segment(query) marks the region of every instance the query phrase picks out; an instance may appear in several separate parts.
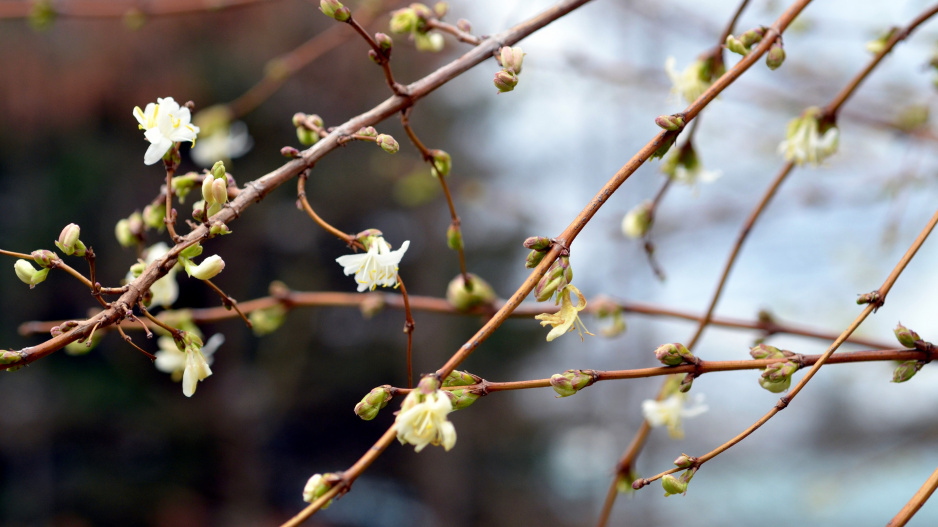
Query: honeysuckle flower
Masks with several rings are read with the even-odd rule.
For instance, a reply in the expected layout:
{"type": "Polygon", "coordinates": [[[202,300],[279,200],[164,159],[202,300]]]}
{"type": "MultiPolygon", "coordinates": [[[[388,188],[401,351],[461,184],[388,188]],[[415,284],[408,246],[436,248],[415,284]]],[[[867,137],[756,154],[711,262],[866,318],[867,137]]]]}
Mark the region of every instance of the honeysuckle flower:
{"type": "MultiPolygon", "coordinates": [[[[154,364],[157,369],[165,373],[169,373],[173,382],[178,382],[182,380],[187,366],[187,352],[179,349],[172,337],[166,336],[158,338],[158,345],[160,350],[155,353],[156,359],[154,364]]],[[[208,340],[201,348],[201,354],[207,366],[212,365],[214,352],[224,343],[224,335],[219,333],[212,336],[208,340]]]]}
{"type": "Polygon", "coordinates": [[[409,240],[402,243],[399,249],[392,251],[390,245],[380,236],[376,236],[371,239],[367,252],[363,253],[341,256],[335,261],[344,268],[344,275],[354,274],[358,287],[357,291],[362,292],[367,289],[374,290],[377,286],[390,287],[397,287],[398,265],[409,246],[409,240]]]}
{"type": "Polygon", "coordinates": [[[825,124],[825,129],[821,130],[819,118],[822,109],[815,107],[810,107],[801,116],[790,121],[787,128],[786,139],[781,142],[778,148],[778,152],[784,155],[785,159],[799,165],[807,163],[816,166],[826,158],[836,153],[839,142],[839,129],[832,123],[825,124]]]}
{"type": "Polygon", "coordinates": [[[558,298],[561,309],[557,312],[552,314],[546,313],[538,315],[534,318],[540,320],[542,326],[552,325],[553,329],[548,334],[545,340],[549,342],[562,335],[576,329],[583,341],[583,332],[589,335],[593,335],[586,328],[579,316],[578,312],[583,310],[588,305],[585,297],[573,284],[567,284],[562,290],[558,298]],[[578,301],[575,306],[571,300],[571,292],[577,295],[578,301]]]}
{"type": "Polygon", "coordinates": [[[190,152],[193,161],[200,166],[209,167],[219,160],[228,162],[247,153],[253,147],[253,140],[248,131],[247,125],[241,121],[235,121],[225,128],[219,128],[209,135],[202,136],[198,142],[194,144],[190,152]]]}
{"type": "MultiPolygon", "coordinates": [[[[336,474],[328,473],[324,475],[316,473],[307,482],[303,490],[303,500],[308,503],[312,503],[331,489],[335,483],[341,481],[341,477],[336,474]]],[[[331,505],[333,500],[329,499],[321,508],[326,509],[331,505]]]]}
{"type": "Polygon", "coordinates": [[[665,65],[666,72],[672,83],[671,93],[682,97],[689,104],[698,98],[710,87],[711,83],[710,77],[711,73],[706,61],[697,59],[681,72],[677,71],[675,67],[676,61],[674,57],[667,57],[665,65]]]}
{"type": "Polygon", "coordinates": [[[219,255],[213,255],[204,259],[200,264],[196,265],[189,259],[185,259],[183,263],[184,268],[189,276],[202,280],[208,280],[219,274],[225,268],[225,263],[219,255]]]}
{"type": "Polygon", "coordinates": [[[719,170],[705,170],[697,155],[692,143],[686,143],[679,148],[674,150],[661,165],[661,170],[675,181],[693,187],[699,182],[704,183],[709,183],[718,179],[723,173],[719,170]]]}
{"type": "MultiPolygon", "coordinates": [[[[150,286],[150,290],[152,297],[150,306],[160,306],[167,308],[171,306],[178,297],[179,291],[175,276],[178,270],[178,266],[174,266],[166,275],[159,279],[150,286]]],[[[151,246],[146,250],[143,268],[162,257],[170,250],[165,242],[160,242],[151,246]]],[[[133,272],[129,272],[125,279],[129,282],[137,277],[133,272]]]]}
{"type": "Polygon", "coordinates": [[[17,277],[23,282],[30,286],[30,290],[40,283],[45,280],[50,270],[49,268],[43,268],[38,270],[28,261],[24,259],[18,259],[14,265],[14,270],[17,277]]]}
{"type": "Polygon", "coordinates": [[[171,97],[157,99],[157,103],[148,103],[144,111],[135,106],[133,113],[139,124],[139,128],[145,131],[145,137],[150,143],[144,159],[146,165],[152,165],[159,161],[176,142],[189,141],[194,143],[200,128],[191,124],[191,114],[188,108],[182,107],[171,97]]]}
{"type": "Polygon", "coordinates": [[[438,389],[438,382],[430,378],[425,378],[418,387],[409,393],[403,402],[395,421],[395,426],[398,440],[403,444],[408,443],[415,446],[415,451],[419,452],[428,445],[442,446],[448,451],[454,446],[457,438],[454,425],[447,419],[447,415],[454,410],[451,400],[443,391],[438,389]]]}
{"type": "Polygon", "coordinates": [[[671,438],[678,439],[683,438],[682,419],[691,418],[708,411],[708,406],[703,403],[703,394],[698,394],[691,398],[682,393],[675,393],[660,401],[650,399],[642,401],[642,410],[644,417],[651,427],[666,425],[671,438]]]}

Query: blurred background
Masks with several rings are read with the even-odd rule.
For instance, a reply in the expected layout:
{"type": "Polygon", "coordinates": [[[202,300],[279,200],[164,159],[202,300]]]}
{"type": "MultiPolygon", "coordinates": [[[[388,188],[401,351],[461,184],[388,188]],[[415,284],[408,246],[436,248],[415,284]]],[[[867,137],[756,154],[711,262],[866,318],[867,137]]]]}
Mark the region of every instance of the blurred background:
{"type": "MultiPolygon", "coordinates": [[[[5,526],[125,526],[277,525],[302,509],[301,490],[310,474],[345,469],[361,456],[392,422],[396,400],[371,423],[356,418],[351,409],[373,386],[405,384],[403,312],[388,308],[368,319],[357,308],[300,308],[275,333],[259,338],[236,319],[202,327],[227,339],[193,398],[113,333],[85,356],[58,352],[0,380],[0,523],[5,526]]],[[[63,226],[74,221],[97,254],[99,281],[116,286],[137,257],[114,240],[114,224],[153,200],[165,175],[161,167],[142,164],[146,146],[131,110],[163,97],[194,101],[197,110],[238,99],[278,64],[270,62],[336,25],[310,1],[277,0],[180,16],[105,18],[60,17],[40,29],[23,18],[0,19],[0,249],[23,252],[49,247],[63,226]]],[[[519,43],[527,54],[517,90],[495,96],[495,61],[483,63],[418,103],[410,119],[423,142],[453,155],[451,186],[462,222],[469,270],[488,280],[503,298],[525,279],[523,238],[559,234],[610,176],[657,131],[654,116],[678,111],[663,64],[672,55],[680,70],[712,46],[737,7],[737,1],[605,1],[593,2],[519,43]]],[[[795,170],[752,233],[717,309],[717,315],[753,320],[763,308],[781,320],[840,333],[859,312],[855,296],[878,287],[932,214],[936,200],[936,138],[928,122],[903,133],[899,117],[934,107],[934,23],[899,46],[847,104],[841,117],[841,151],[820,168],[795,170]]],[[[664,180],[657,161],[644,166],[605,204],[572,248],[575,283],[590,299],[599,294],[698,313],[704,310],[737,232],[782,162],[776,151],[788,121],[810,106],[826,104],[871,57],[863,46],[892,25],[904,25],[930,4],[914,0],[878,3],[831,0],[811,5],[785,35],[786,63],[773,73],[760,62],[703,112],[694,143],[704,165],[723,173],[714,183],[671,187],[659,210],[654,233],[665,282],[653,274],[640,243],[623,237],[619,222],[630,208],[654,195],[664,180]]],[[[938,465],[937,373],[929,365],[907,384],[890,384],[892,363],[825,367],[791,406],[744,442],[703,467],[684,496],[665,499],[657,484],[617,501],[612,525],[667,525],[693,517],[695,525],[881,525],[894,515],[938,465]]],[[[641,422],[640,401],[655,396],[660,379],[600,383],[570,398],[556,399],[551,389],[496,393],[451,416],[459,436],[453,451],[391,446],[340,501],[307,523],[336,526],[593,525],[618,459],[641,422]]],[[[442,297],[459,264],[444,240],[450,217],[441,191],[395,119],[376,126],[400,140],[401,152],[393,157],[366,143],[352,143],[316,164],[307,186],[311,204],[323,218],[348,233],[377,227],[394,246],[411,240],[400,270],[411,294],[442,297]]],[[[355,291],[334,260],[348,251],[295,208],[296,186],[287,183],[230,225],[234,234],[204,244],[228,264],[214,282],[239,301],[265,296],[274,279],[298,291],[355,291]]],[[[242,114],[252,147],[227,165],[240,186],[281,165],[280,147],[299,146],[290,118],[297,111],[319,114],[330,127],[373,107],[389,95],[381,73],[367,58],[363,41],[350,37],[289,77],[255,108],[242,114]]],[[[567,336],[546,344],[546,330],[533,320],[511,319],[461,367],[492,381],[543,378],[570,368],[623,369],[653,366],[656,345],[690,338],[693,323],[628,314],[628,331],[616,338],[567,336]]],[[[673,440],[656,428],[637,465],[644,476],[664,471],[681,452],[700,456],[748,426],[779,398],[759,388],[756,371],[705,375],[692,388],[706,397],[710,411],[685,423],[686,439],[673,440]]],[[[79,283],[57,271],[32,291],[17,280],[9,258],[0,279],[0,348],[22,349],[46,338],[17,332],[22,322],[83,318],[96,304],[79,283]]],[[[858,333],[893,346],[892,329],[899,320],[929,340],[937,339],[935,243],[928,242],[900,279],[885,305],[858,333]]],[[[482,324],[480,318],[417,313],[414,371],[435,371],[482,324]]],[[[447,20],[469,19],[476,35],[493,34],[552,5],[546,0],[451,1],[447,20]]],[[[392,65],[399,82],[413,82],[466,50],[448,36],[440,54],[419,53],[397,34],[392,65]]],[[[746,359],[756,332],[710,328],[695,351],[706,360],[746,359]]],[[[219,306],[217,294],[182,275],[176,308],[219,306]]],[[[752,0],[736,33],[777,19],[787,2],[752,0]]],[[[388,11],[407,2],[347,2],[355,14],[372,11],[369,31],[387,31],[388,11]]],[[[821,353],[830,342],[777,335],[767,342],[804,354],[821,353]]],[[[935,525],[938,504],[927,503],[911,524],[935,525]]],[[[199,169],[185,146],[180,172],[199,169]]],[[[153,352],[157,345],[135,332],[135,342],[153,352]]],[[[585,317],[594,334],[610,322],[585,317]]],[[[168,237],[150,230],[149,244],[168,237]]]]}

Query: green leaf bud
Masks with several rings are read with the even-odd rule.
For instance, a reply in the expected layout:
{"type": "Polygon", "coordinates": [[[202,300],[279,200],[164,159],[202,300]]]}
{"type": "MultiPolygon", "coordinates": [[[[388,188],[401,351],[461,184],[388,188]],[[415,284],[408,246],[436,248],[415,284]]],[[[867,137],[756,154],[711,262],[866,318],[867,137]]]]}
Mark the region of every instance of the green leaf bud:
{"type": "Polygon", "coordinates": [[[164,218],[165,218],[166,210],[165,202],[162,202],[156,205],[150,204],[145,207],[143,211],[143,221],[146,227],[156,229],[161,232],[165,227],[164,218]]]}
{"type": "Polygon", "coordinates": [[[341,22],[347,22],[351,17],[350,10],[337,0],[320,0],[320,10],[327,16],[341,22]]]}
{"type": "Polygon", "coordinates": [[[391,136],[386,134],[379,134],[375,140],[378,145],[386,152],[390,154],[396,154],[399,150],[399,145],[397,141],[391,136]]]}
{"type": "Polygon", "coordinates": [[[279,303],[269,307],[252,311],[248,316],[251,323],[254,334],[259,337],[272,333],[281,327],[285,321],[287,312],[286,306],[279,303]]]}
{"type": "Polygon", "coordinates": [[[553,374],[550,379],[550,383],[554,390],[558,393],[558,397],[567,397],[592,384],[595,379],[591,371],[587,370],[566,370],[563,374],[553,374]]]}
{"type": "Polygon", "coordinates": [[[41,267],[45,268],[49,268],[53,267],[54,261],[58,259],[56,255],[53,251],[47,250],[34,250],[31,254],[35,263],[41,267]]]}
{"type": "Polygon", "coordinates": [[[463,249],[463,242],[461,230],[457,225],[451,224],[448,228],[446,233],[447,245],[450,249],[458,251],[463,249]]]}
{"type": "Polygon", "coordinates": [[[434,4],[433,9],[434,13],[437,18],[443,18],[447,14],[449,7],[447,2],[439,1],[434,4]]]}
{"type": "Polygon", "coordinates": [[[665,497],[678,494],[686,494],[687,487],[687,483],[681,481],[676,477],[671,474],[668,474],[662,477],[662,486],[665,491],[665,497]]]}
{"type": "Polygon", "coordinates": [[[552,243],[550,238],[544,237],[528,237],[523,243],[524,247],[538,251],[547,251],[551,247],[552,243]]]}
{"type": "Polygon", "coordinates": [[[744,56],[748,55],[750,51],[750,48],[744,44],[738,39],[729,34],[726,40],[725,44],[728,50],[734,53],[744,56]]]}
{"type": "Polygon", "coordinates": [[[38,284],[45,280],[48,274],[49,270],[47,267],[39,270],[35,269],[31,263],[24,259],[18,259],[14,265],[14,270],[16,275],[21,281],[30,286],[30,290],[38,284]]]}
{"type": "Polygon", "coordinates": [[[661,128],[668,131],[678,131],[684,128],[685,122],[683,116],[679,114],[673,114],[671,115],[660,115],[655,119],[655,123],[661,128]]]}
{"type": "Polygon", "coordinates": [[[392,396],[388,385],[373,388],[355,407],[354,411],[362,420],[369,421],[374,419],[378,414],[380,410],[386,407],[392,396]]]}
{"type": "Polygon", "coordinates": [[[525,268],[535,268],[539,264],[546,254],[546,252],[536,251],[538,250],[532,250],[530,254],[526,257],[525,268]]]}
{"type": "Polygon", "coordinates": [[[16,363],[22,360],[23,357],[17,352],[12,350],[0,350],[0,365],[7,365],[16,363]]]}
{"type": "Polygon", "coordinates": [[[766,55],[766,64],[771,70],[775,70],[782,65],[786,57],[786,55],[780,40],[776,40],[776,42],[772,44],[766,55]]]}
{"type": "Polygon", "coordinates": [[[892,382],[897,383],[905,382],[912,378],[925,364],[921,361],[912,360],[903,362],[894,370],[892,382]]]}
{"type": "Polygon", "coordinates": [[[442,387],[465,386],[469,386],[482,382],[481,378],[466,371],[454,370],[442,381],[442,387]]]}
{"type": "Polygon", "coordinates": [[[313,145],[318,142],[320,137],[318,133],[305,127],[301,126],[296,128],[297,136],[298,140],[302,146],[309,146],[313,145]]]}
{"type": "Polygon", "coordinates": [[[517,85],[519,80],[516,74],[513,72],[505,70],[500,70],[495,75],[494,80],[494,84],[499,93],[511,92],[517,85]]]}
{"type": "Polygon", "coordinates": [[[460,410],[471,406],[480,396],[480,395],[469,390],[461,389],[456,390],[443,391],[450,399],[454,410],[460,410]]]}
{"type": "Polygon", "coordinates": [[[667,366],[676,366],[685,363],[695,363],[695,358],[691,352],[681,343],[668,343],[660,346],[655,350],[656,359],[663,364],[667,366]]]}
{"type": "Polygon", "coordinates": [[[446,176],[450,173],[452,164],[451,156],[446,151],[435,149],[429,151],[432,158],[431,171],[434,177],[446,176]]]}
{"type": "Polygon", "coordinates": [[[393,48],[393,42],[392,38],[388,35],[384,33],[375,33],[375,40],[382,52],[384,53],[385,57],[389,57],[393,48]]]}
{"type": "Polygon", "coordinates": [[[451,280],[447,288],[446,298],[449,303],[459,311],[466,311],[481,305],[492,305],[496,298],[496,294],[490,285],[484,280],[474,274],[469,273],[469,276],[471,288],[468,288],[465,283],[464,276],[461,274],[451,280]]]}
{"type": "Polygon", "coordinates": [[[921,340],[921,338],[916,332],[909,329],[899,323],[894,330],[895,335],[900,344],[907,348],[916,348],[915,342],[921,340]]]}

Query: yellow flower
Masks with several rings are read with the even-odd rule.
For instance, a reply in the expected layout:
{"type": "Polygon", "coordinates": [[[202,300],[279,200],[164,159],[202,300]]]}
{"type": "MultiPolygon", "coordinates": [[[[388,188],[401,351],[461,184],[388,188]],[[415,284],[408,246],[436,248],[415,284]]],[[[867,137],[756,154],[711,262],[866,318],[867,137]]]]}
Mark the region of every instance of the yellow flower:
{"type": "Polygon", "coordinates": [[[582,321],[578,316],[578,312],[583,310],[587,304],[585,296],[574,286],[568,284],[562,290],[560,296],[560,301],[561,307],[559,311],[553,314],[546,313],[535,316],[535,319],[540,320],[543,327],[548,325],[554,326],[545,339],[549,342],[562,335],[575,329],[577,330],[582,340],[584,332],[589,335],[593,335],[585,327],[582,321]],[[574,305],[571,300],[571,292],[575,293],[578,299],[578,303],[574,305]]]}

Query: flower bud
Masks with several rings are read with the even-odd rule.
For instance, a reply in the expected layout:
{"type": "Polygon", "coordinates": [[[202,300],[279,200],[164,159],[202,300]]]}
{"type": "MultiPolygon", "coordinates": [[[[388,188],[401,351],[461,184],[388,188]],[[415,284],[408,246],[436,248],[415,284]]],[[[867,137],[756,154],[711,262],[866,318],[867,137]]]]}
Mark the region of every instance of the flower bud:
{"type": "Polygon", "coordinates": [[[201,255],[204,249],[198,242],[195,244],[187,247],[180,252],[179,256],[183,258],[191,259],[201,255]]]}
{"type": "Polygon", "coordinates": [[[786,57],[786,55],[780,40],[776,40],[776,42],[772,44],[766,55],[766,65],[772,70],[779,68],[783,63],[786,57]]]}
{"type": "Polygon", "coordinates": [[[143,221],[146,226],[160,231],[165,228],[164,217],[165,219],[166,209],[165,202],[162,202],[157,205],[150,204],[145,207],[143,211],[143,221]]]}
{"type": "Polygon", "coordinates": [[[558,393],[558,397],[567,397],[590,385],[595,381],[591,371],[585,370],[567,370],[562,374],[555,374],[551,376],[550,383],[554,390],[558,393]]]}
{"type": "MultiPolygon", "coordinates": [[[[309,503],[311,503],[328,492],[336,482],[341,481],[341,477],[336,474],[328,473],[324,475],[320,474],[315,474],[309,479],[304,488],[303,493],[303,500],[309,503]]],[[[332,501],[331,499],[322,506],[322,509],[326,509],[331,505],[332,501]]]]}
{"type": "Polygon", "coordinates": [[[115,226],[115,236],[117,240],[122,247],[130,247],[136,245],[138,240],[131,230],[130,221],[126,218],[119,220],[115,226]]]}
{"type": "Polygon", "coordinates": [[[219,161],[215,162],[211,170],[211,174],[215,180],[222,179],[226,178],[226,168],[224,162],[219,160],[219,161]]]}
{"type": "Polygon", "coordinates": [[[379,47],[386,57],[390,56],[393,46],[393,41],[390,36],[384,33],[375,33],[375,40],[379,47]]]}
{"type": "Polygon", "coordinates": [[[358,132],[358,136],[359,135],[366,137],[377,137],[377,132],[375,128],[371,126],[361,128],[358,132]]]}
{"type": "Polygon", "coordinates": [[[187,260],[188,265],[184,265],[186,271],[189,276],[202,280],[208,280],[219,274],[224,269],[225,264],[221,257],[217,255],[212,255],[205,259],[199,265],[192,265],[191,260],[187,260]]]}
{"type": "Polygon", "coordinates": [[[749,47],[762,41],[763,38],[766,32],[766,28],[761,26],[747,31],[741,35],[738,40],[743,46],[749,47]]]}
{"type": "Polygon", "coordinates": [[[130,274],[135,278],[139,277],[143,272],[146,268],[147,265],[141,260],[136,263],[132,265],[129,269],[130,274]]]}
{"type": "Polygon", "coordinates": [[[441,384],[439,380],[435,377],[431,375],[427,375],[422,378],[418,383],[417,390],[424,395],[428,395],[434,392],[440,388],[441,384]]]}
{"type": "Polygon", "coordinates": [[[212,202],[219,204],[223,204],[228,201],[227,180],[224,176],[220,179],[213,179],[211,185],[212,202]]]}
{"type": "Polygon", "coordinates": [[[787,361],[783,362],[774,363],[766,367],[759,380],[759,384],[765,389],[773,393],[780,393],[789,389],[791,384],[792,375],[798,368],[797,364],[787,361]]]}
{"type": "Polygon", "coordinates": [[[413,34],[415,46],[418,51],[427,52],[439,52],[444,48],[445,42],[442,34],[436,32],[424,33],[418,32],[413,34]]]}
{"type": "Polygon", "coordinates": [[[526,257],[525,268],[535,268],[541,261],[547,253],[535,250],[532,250],[530,254],[526,257]]]}
{"type": "Polygon", "coordinates": [[[556,291],[561,290],[572,281],[573,276],[568,256],[560,256],[551,266],[535,287],[534,291],[537,301],[545,301],[552,297],[556,291]]]}
{"type": "Polygon", "coordinates": [[[58,239],[54,244],[67,255],[83,256],[85,252],[85,247],[79,239],[80,233],[80,227],[76,224],[70,222],[61,232],[58,239]]]}
{"type": "Polygon", "coordinates": [[[20,361],[23,357],[18,353],[14,351],[10,350],[0,350],[0,365],[6,365],[13,364],[20,361]]]}
{"type": "Polygon", "coordinates": [[[464,19],[459,19],[456,23],[456,27],[460,30],[467,33],[471,32],[471,24],[468,20],[464,19]]]}
{"type": "Polygon", "coordinates": [[[461,274],[451,280],[447,288],[446,298],[449,303],[459,311],[466,311],[481,305],[490,305],[496,300],[496,294],[490,285],[485,281],[474,274],[469,273],[471,289],[466,286],[463,274],[461,274]]]}
{"type": "Polygon", "coordinates": [[[468,386],[480,383],[483,380],[477,376],[465,371],[453,370],[442,382],[442,387],[463,386],[468,386]]]}
{"type": "Polygon", "coordinates": [[[288,146],[283,146],[280,151],[281,155],[287,158],[293,159],[300,156],[299,150],[294,147],[288,146]]]}
{"type": "Polygon", "coordinates": [[[494,84],[499,93],[503,93],[512,91],[518,83],[518,78],[516,74],[510,71],[504,70],[500,70],[495,75],[494,80],[494,84]]]}
{"type": "Polygon", "coordinates": [[[633,208],[624,216],[621,226],[622,231],[627,237],[635,239],[642,238],[649,230],[653,220],[652,216],[653,208],[653,202],[646,200],[633,208]]]}
{"type": "Polygon", "coordinates": [[[298,141],[304,146],[309,146],[313,145],[318,142],[319,138],[320,138],[318,133],[305,127],[301,126],[296,128],[298,141]]]}
{"type": "Polygon", "coordinates": [[[907,328],[899,323],[894,330],[894,333],[900,344],[907,348],[915,348],[916,346],[915,342],[921,340],[921,337],[915,332],[907,328]]]}
{"type": "Polygon", "coordinates": [[[362,420],[368,421],[372,420],[377,416],[378,412],[386,406],[392,397],[389,387],[385,385],[373,389],[355,406],[354,411],[362,420]]]}
{"type": "Polygon", "coordinates": [[[390,22],[390,29],[392,33],[408,33],[416,30],[418,26],[419,18],[416,12],[411,7],[392,11],[390,22]]]}
{"type": "Polygon", "coordinates": [[[750,52],[750,48],[744,44],[738,39],[730,35],[727,38],[725,43],[728,50],[732,52],[740,55],[745,56],[750,52]]]}
{"type": "Polygon", "coordinates": [[[444,392],[450,399],[454,410],[460,410],[471,406],[480,396],[480,395],[469,390],[461,389],[456,390],[448,390],[444,392]]]}
{"type": "Polygon", "coordinates": [[[655,119],[655,123],[661,128],[668,131],[677,131],[682,130],[685,124],[684,118],[679,114],[673,114],[671,115],[660,115],[655,119]]]}
{"type": "Polygon", "coordinates": [[[905,382],[912,378],[924,365],[923,361],[910,360],[901,363],[894,371],[892,382],[897,383],[905,382]]]}
{"type": "Polygon", "coordinates": [[[432,166],[431,170],[434,177],[446,176],[450,173],[452,162],[451,157],[446,151],[435,149],[430,151],[430,154],[432,158],[432,166]]]}
{"type": "Polygon", "coordinates": [[[391,136],[386,134],[379,134],[375,140],[378,145],[386,152],[390,154],[396,154],[399,150],[399,145],[397,141],[391,136]]]}
{"type": "Polygon", "coordinates": [[[880,296],[878,291],[874,291],[869,293],[859,295],[856,302],[859,306],[860,305],[871,303],[875,304],[880,302],[880,296]]]}
{"type": "Polygon", "coordinates": [[[550,238],[544,237],[528,237],[523,243],[524,248],[532,249],[538,251],[546,251],[551,247],[552,243],[550,238]]]}
{"type": "Polygon", "coordinates": [[[18,259],[14,265],[14,270],[17,277],[23,282],[30,286],[30,290],[38,284],[45,280],[49,272],[49,268],[44,268],[39,270],[35,269],[31,263],[24,259],[18,259]]]}
{"type": "Polygon", "coordinates": [[[350,10],[337,0],[320,0],[320,9],[325,15],[335,19],[336,21],[345,22],[351,17],[350,10]]]}
{"type": "Polygon", "coordinates": [[[672,463],[676,466],[680,468],[689,468],[697,462],[697,458],[688,455],[683,453],[672,463]]]}
{"type": "Polygon", "coordinates": [[[53,262],[58,259],[56,255],[53,251],[47,250],[36,250],[31,253],[34,262],[38,265],[43,268],[53,268],[53,262]]]}
{"type": "Polygon", "coordinates": [[[434,3],[433,9],[434,13],[437,18],[443,18],[447,14],[449,6],[446,2],[441,1],[434,3]]]}
{"type": "Polygon", "coordinates": [[[687,393],[691,390],[695,376],[691,373],[687,373],[682,379],[678,387],[678,392],[683,393],[687,393]]]}
{"type": "Polygon", "coordinates": [[[784,353],[776,347],[760,343],[750,349],[750,354],[755,360],[768,359],[781,358],[785,357],[784,353]]]}
{"type": "Polygon", "coordinates": [[[213,192],[212,188],[215,181],[211,175],[206,175],[203,180],[201,190],[203,199],[206,203],[210,205],[215,203],[213,192]]]}
{"type": "Polygon", "coordinates": [[[252,326],[252,330],[256,336],[263,336],[272,333],[282,326],[285,321],[287,310],[283,304],[278,303],[270,307],[255,310],[250,313],[248,317],[252,326]]]}
{"type": "Polygon", "coordinates": [[[526,55],[520,47],[513,47],[505,46],[500,49],[498,58],[501,65],[505,70],[517,74],[521,74],[523,58],[526,55]]]}
{"type": "Polygon", "coordinates": [[[671,474],[668,474],[662,477],[662,486],[665,491],[665,496],[680,494],[685,494],[687,489],[687,483],[681,481],[676,477],[671,474]]]}
{"type": "Polygon", "coordinates": [[[209,232],[210,236],[220,236],[229,234],[233,231],[224,223],[220,221],[212,222],[209,232]]]}
{"type": "Polygon", "coordinates": [[[206,208],[206,203],[203,199],[193,203],[193,207],[192,218],[201,223],[207,221],[206,208]]]}
{"type": "Polygon", "coordinates": [[[451,224],[448,228],[446,233],[447,245],[450,249],[458,251],[464,248],[461,230],[457,225],[451,224]]]}
{"type": "Polygon", "coordinates": [[[655,351],[656,360],[667,366],[676,366],[685,362],[690,363],[695,363],[695,357],[683,344],[677,343],[670,343],[659,346],[655,351]]]}

